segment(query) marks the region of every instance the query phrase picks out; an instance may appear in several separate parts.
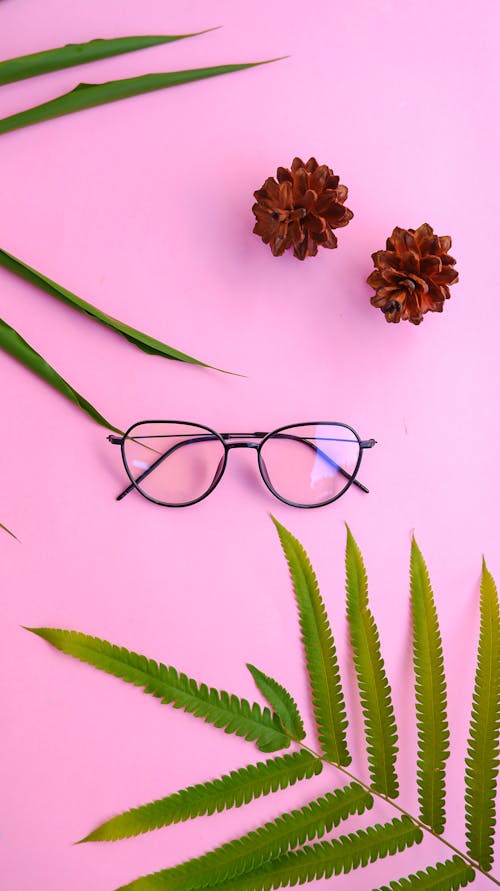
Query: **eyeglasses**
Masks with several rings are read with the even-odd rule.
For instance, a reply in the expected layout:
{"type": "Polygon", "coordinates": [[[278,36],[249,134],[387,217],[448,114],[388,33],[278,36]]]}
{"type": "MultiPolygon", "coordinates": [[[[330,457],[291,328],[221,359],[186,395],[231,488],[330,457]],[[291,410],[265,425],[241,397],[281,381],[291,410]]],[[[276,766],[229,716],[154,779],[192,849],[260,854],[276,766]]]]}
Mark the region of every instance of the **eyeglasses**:
{"type": "Polygon", "coordinates": [[[112,444],[120,445],[124,466],[131,483],[117,497],[118,501],[135,489],[153,503],[170,507],[183,507],[197,503],[211,493],[219,483],[226,467],[229,450],[236,448],[254,448],[257,452],[258,466],[265,485],[278,499],[290,506],[312,508],[327,505],[341,497],[352,484],[368,494],[368,489],[356,479],[364,450],[376,445],[375,439],[363,440],[349,425],[333,422],[313,422],[282,427],[272,432],[236,433],[219,433],[204,425],[175,421],[144,421],[132,425],[122,437],[111,435],[107,437],[112,444]]]}

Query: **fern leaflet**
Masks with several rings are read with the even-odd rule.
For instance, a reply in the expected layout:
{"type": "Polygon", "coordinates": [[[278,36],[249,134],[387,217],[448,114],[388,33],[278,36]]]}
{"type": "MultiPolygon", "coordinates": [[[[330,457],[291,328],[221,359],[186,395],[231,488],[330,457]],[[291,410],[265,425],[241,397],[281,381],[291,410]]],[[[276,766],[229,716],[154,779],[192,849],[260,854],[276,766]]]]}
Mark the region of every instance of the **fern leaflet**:
{"type": "Polygon", "coordinates": [[[377,791],[394,799],[398,794],[398,781],[395,769],[397,749],[397,732],[390,688],[381,654],[378,630],[368,603],[367,577],[361,553],[348,527],[347,530],[346,565],[347,614],[354,660],[364,721],[369,770],[373,787],[377,791]]]}
{"type": "Polygon", "coordinates": [[[176,867],[142,877],[126,886],[126,891],[148,891],[153,888],[162,891],[190,891],[214,886],[257,869],[263,864],[276,859],[289,850],[315,838],[319,838],[352,814],[360,814],[373,805],[373,798],[356,782],[309,803],[299,810],[284,813],[275,820],[198,858],[186,862],[176,867]]]}
{"type": "Polygon", "coordinates": [[[348,872],[369,863],[401,851],[422,840],[422,832],[407,816],[382,825],[378,824],[356,832],[327,841],[320,842],[286,854],[268,862],[256,870],[216,886],[221,891],[269,891],[269,889],[299,884],[348,872]]]}
{"type": "Polygon", "coordinates": [[[250,705],[246,700],[198,683],[177,670],[96,637],[92,637],[79,632],[47,628],[27,628],[61,651],[125,681],[143,688],[145,692],[159,698],[163,704],[172,704],[174,708],[182,709],[225,731],[255,742],[261,751],[270,752],[289,747],[291,741],[284,732],[278,717],[267,708],[263,709],[256,703],[250,705]]]}
{"type": "Polygon", "coordinates": [[[455,891],[469,884],[475,877],[475,873],[471,866],[459,857],[455,856],[444,862],[428,867],[425,871],[421,870],[397,881],[393,881],[387,886],[380,887],[377,891],[455,891]]]}
{"type": "Polygon", "coordinates": [[[498,596],[494,581],[483,560],[481,586],[480,615],[480,635],[465,772],[465,799],[467,852],[485,870],[491,869],[493,862],[494,829],[496,822],[495,801],[499,764],[500,694],[500,618],[498,596]]]}
{"type": "Polygon", "coordinates": [[[324,603],[320,594],[317,580],[306,552],[298,540],[273,517],[288,564],[298,607],[301,632],[312,695],[313,709],[320,743],[325,757],[345,767],[351,763],[351,757],[347,748],[346,734],[347,722],[345,703],[334,641],[324,603]]]}
{"type": "Polygon", "coordinates": [[[247,804],[252,800],[292,785],[299,781],[319,774],[322,770],[322,762],[305,750],[301,750],[236,770],[214,780],[185,788],[166,797],[122,813],[102,824],[81,841],[109,841],[136,836],[172,824],[247,804]]]}
{"type": "Polygon", "coordinates": [[[413,537],[411,549],[411,594],[413,629],[413,654],[418,742],[417,765],[417,783],[421,819],[437,833],[442,835],[445,825],[445,763],[449,755],[449,733],[447,719],[446,690],[441,637],[433,593],[426,565],[418,545],[413,537]]]}
{"type": "Polygon", "coordinates": [[[251,664],[247,663],[247,667],[252,675],[258,688],[278,716],[283,726],[295,741],[301,741],[305,736],[304,725],[296,704],[292,696],[284,687],[271,677],[265,674],[251,664]]]}

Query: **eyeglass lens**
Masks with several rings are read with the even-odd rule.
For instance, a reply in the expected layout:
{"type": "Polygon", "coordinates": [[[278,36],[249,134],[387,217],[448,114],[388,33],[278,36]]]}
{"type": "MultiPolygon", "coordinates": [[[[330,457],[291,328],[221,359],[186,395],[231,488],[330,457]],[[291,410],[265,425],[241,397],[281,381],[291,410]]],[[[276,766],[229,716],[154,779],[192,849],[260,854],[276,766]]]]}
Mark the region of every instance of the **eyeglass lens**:
{"type": "Polygon", "coordinates": [[[186,504],[201,498],[219,478],[226,457],[223,442],[210,431],[197,425],[158,422],[138,425],[130,431],[124,442],[124,456],[129,473],[140,490],[149,497],[157,501],[169,504],[186,504]]]}
{"type": "Polygon", "coordinates": [[[355,434],[349,428],[339,425],[318,424],[290,427],[275,433],[263,443],[260,454],[261,467],[265,480],[282,498],[295,504],[307,506],[318,505],[338,497],[348,486],[357,468],[360,454],[360,444],[355,434]]]}

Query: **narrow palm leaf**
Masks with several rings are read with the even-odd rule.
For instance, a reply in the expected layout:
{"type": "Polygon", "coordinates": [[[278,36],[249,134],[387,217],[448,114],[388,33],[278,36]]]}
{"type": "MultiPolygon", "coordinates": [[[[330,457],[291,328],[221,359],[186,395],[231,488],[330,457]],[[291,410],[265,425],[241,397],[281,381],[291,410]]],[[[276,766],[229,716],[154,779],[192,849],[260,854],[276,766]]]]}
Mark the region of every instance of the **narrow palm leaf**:
{"type": "Polygon", "coordinates": [[[48,628],[27,628],[61,651],[136,686],[143,687],[145,692],[161,700],[162,704],[172,704],[174,708],[182,709],[225,731],[255,742],[260,750],[270,752],[288,747],[291,742],[284,732],[278,717],[267,708],[263,709],[256,703],[250,705],[246,700],[198,683],[172,667],[168,667],[121,647],[115,646],[104,640],[77,632],[48,628]]]}
{"type": "Polygon", "coordinates": [[[346,710],[334,640],[323,600],[320,594],[317,580],[306,552],[298,540],[273,517],[288,564],[298,607],[301,632],[312,695],[313,709],[320,743],[325,757],[336,763],[346,766],[352,760],[347,748],[346,735],[347,722],[346,710]]]}
{"type": "Polygon", "coordinates": [[[150,74],[98,84],[81,83],[69,92],[42,104],[0,120],[0,134],[2,134],[79,111],[161,89],[254,67],[278,60],[273,59],[254,63],[230,64],[219,66],[171,72],[150,74]]]}
{"type": "Polygon", "coordinates": [[[360,814],[373,805],[373,798],[358,784],[354,783],[309,803],[301,809],[282,814],[275,820],[200,857],[193,859],[173,868],[142,877],[126,886],[127,891],[189,891],[216,886],[253,871],[268,861],[275,860],[288,851],[313,839],[319,838],[353,814],[360,814]]]}
{"type": "Polygon", "coordinates": [[[214,367],[192,357],[171,347],[164,343],[106,314],[90,303],[84,300],[9,253],[0,248],[0,265],[9,271],[75,309],[89,316],[96,321],[124,337],[136,347],[149,354],[157,355],[209,368],[214,367]]]}
{"type": "MultiPolygon", "coordinates": [[[[306,846],[296,851],[291,851],[273,860],[268,861],[256,870],[214,886],[222,891],[270,891],[270,889],[296,885],[349,872],[359,867],[402,851],[422,841],[422,831],[406,816],[382,825],[378,824],[348,835],[306,846]]],[[[128,891],[134,885],[119,889],[119,891],[128,891]]]]}
{"type": "Polygon", "coordinates": [[[389,885],[381,887],[376,891],[455,891],[470,884],[475,878],[475,873],[471,866],[458,856],[454,857],[446,861],[419,871],[397,881],[392,881],[389,885]]]}
{"type": "Polygon", "coordinates": [[[0,319],[0,348],[42,379],[89,416],[100,425],[119,434],[124,432],[112,424],[95,409],[93,405],[89,402],[61,377],[58,372],[11,327],[4,320],[0,319]]]}
{"type": "Polygon", "coordinates": [[[364,721],[369,768],[373,789],[392,798],[398,796],[398,781],[395,769],[397,750],[397,732],[390,688],[381,654],[378,630],[368,603],[367,577],[361,553],[348,527],[347,528],[346,566],[347,615],[354,661],[364,721]]]}
{"type": "Polygon", "coordinates": [[[159,45],[206,33],[207,31],[194,32],[196,33],[178,35],[130,36],[108,39],[94,39],[85,43],[67,45],[6,60],[0,62],[0,86],[55,71],[159,45]]]}
{"type": "Polygon", "coordinates": [[[15,534],[7,527],[4,524],[0,523],[0,529],[5,532],[10,536],[19,541],[19,540],[15,534]]]}
{"type": "Polygon", "coordinates": [[[413,630],[413,654],[418,742],[417,763],[417,783],[421,820],[438,834],[442,834],[445,826],[445,763],[449,755],[449,732],[447,720],[447,700],[441,637],[433,593],[426,565],[418,545],[413,537],[411,549],[411,565],[410,569],[413,630]]]}
{"type": "Polygon", "coordinates": [[[82,840],[83,842],[98,841],[111,841],[135,836],[176,823],[243,805],[257,798],[287,787],[322,772],[322,762],[304,749],[239,769],[212,781],[188,787],[164,798],[122,813],[102,824],[82,840]]]}
{"type": "Polygon", "coordinates": [[[496,821],[496,809],[495,805],[499,759],[500,695],[500,616],[497,589],[483,559],[481,586],[480,615],[480,635],[465,772],[465,799],[467,850],[470,856],[485,870],[491,869],[493,862],[494,833],[496,821]]]}
{"type": "Polygon", "coordinates": [[[271,677],[265,674],[251,664],[246,665],[252,675],[258,688],[271,706],[280,719],[284,727],[295,741],[301,741],[305,736],[304,725],[296,704],[292,696],[284,687],[271,677]]]}

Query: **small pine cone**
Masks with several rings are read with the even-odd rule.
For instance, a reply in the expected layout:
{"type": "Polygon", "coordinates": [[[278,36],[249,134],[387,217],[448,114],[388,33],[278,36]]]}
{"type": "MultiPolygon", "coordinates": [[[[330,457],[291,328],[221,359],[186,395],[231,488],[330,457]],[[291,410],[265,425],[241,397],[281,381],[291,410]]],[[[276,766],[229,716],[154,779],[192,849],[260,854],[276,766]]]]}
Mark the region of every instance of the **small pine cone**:
{"type": "Polygon", "coordinates": [[[377,251],[372,256],[375,268],[366,281],[377,291],[371,298],[371,304],[383,311],[387,322],[397,323],[406,319],[416,325],[422,322],[424,314],[428,312],[442,312],[445,299],[450,297],[449,286],[458,280],[458,273],[453,267],[457,261],[447,253],[452,245],[450,236],[436,236],[429,224],[423,224],[416,230],[396,227],[386,243],[386,250],[377,251]]]}
{"type": "Polygon", "coordinates": [[[292,163],[291,170],[280,166],[277,171],[277,181],[271,177],[267,179],[261,189],[253,193],[256,201],[252,209],[257,221],[252,232],[258,235],[269,245],[274,256],[279,256],[292,246],[295,257],[301,260],[317,254],[319,245],[331,249],[337,247],[337,239],[332,230],[346,226],[354,215],[344,204],[349,190],[339,183],[339,179],[327,165],[319,165],[314,158],[310,158],[306,164],[297,156],[292,163]]]}

